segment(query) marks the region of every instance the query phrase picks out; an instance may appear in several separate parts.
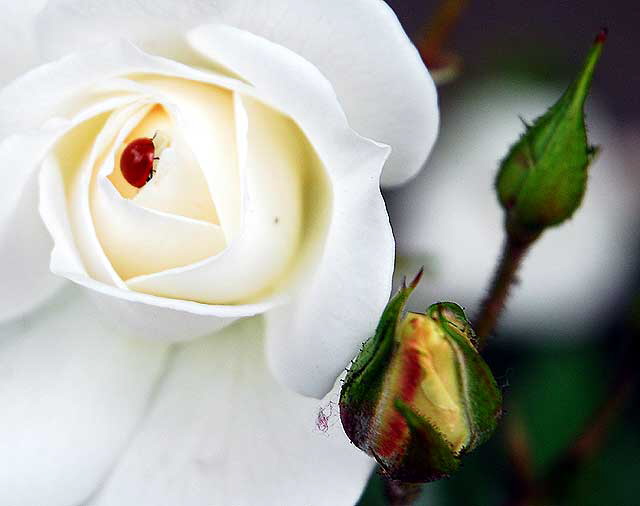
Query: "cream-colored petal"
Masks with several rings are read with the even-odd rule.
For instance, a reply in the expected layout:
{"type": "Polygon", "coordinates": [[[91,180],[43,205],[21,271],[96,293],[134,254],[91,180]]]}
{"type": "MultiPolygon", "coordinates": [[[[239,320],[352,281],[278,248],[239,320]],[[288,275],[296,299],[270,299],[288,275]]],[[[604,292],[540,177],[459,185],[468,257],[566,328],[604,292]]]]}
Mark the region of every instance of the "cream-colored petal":
{"type": "MultiPolygon", "coordinates": [[[[102,128],[111,109],[124,103],[108,101],[95,105],[72,121],[63,123],[57,136],[52,138],[44,147],[43,158],[47,150],[52,152],[43,161],[39,176],[39,211],[45,226],[53,239],[54,245],[50,255],[50,266],[53,273],[64,276],[72,272],[77,277],[86,277],[87,273],[74,236],[72,223],[68,218],[69,211],[74,205],[73,201],[69,204],[70,182],[88,149],[86,143],[91,142],[102,128]],[[56,146],[60,147],[65,142],[69,143],[70,150],[61,161],[55,155],[56,146]]],[[[131,100],[125,98],[125,103],[131,100]]],[[[102,251],[98,248],[98,254],[102,251]]]]}
{"type": "Polygon", "coordinates": [[[234,102],[232,92],[211,84],[169,77],[154,76],[139,78],[139,82],[155,89],[175,105],[181,117],[180,129],[183,142],[190,148],[203,174],[216,209],[219,221],[229,242],[236,236],[240,228],[242,208],[240,204],[241,192],[241,178],[238,167],[234,102]]]}
{"type": "Polygon", "coordinates": [[[212,303],[230,303],[246,301],[261,295],[278,283],[291,263],[299,247],[302,234],[304,179],[313,159],[310,155],[308,144],[296,125],[291,120],[253,99],[246,98],[242,100],[248,119],[246,177],[247,192],[246,209],[239,237],[219,256],[191,266],[129,280],[128,286],[135,290],[167,297],[184,298],[212,303]]]}
{"type": "Polygon", "coordinates": [[[129,105],[118,109],[107,117],[99,117],[78,127],[61,141],[47,163],[61,173],[67,189],[67,195],[73,238],[81,257],[85,269],[94,279],[123,288],[124,284],[121,277],[113,267],[100,242],[95,228],[92,207],[92,186],[96,178],[95,167],[100,161],[104,160],[105,154],[125,125],[137,121],[143,117],[151,106],[147,101],[136,101],[129,105]]]}
{"type": "Polygon", "coordinates": [[[142,208],[129,200],[122,198],[108,180],[99,180],[93,194],[92,207],[97,236],[104,251],[116,271],[124,280],[190,264],[215,255],[225,248],[226,244],[223,232],[218,225],[142,208]]]}
{"type": "Polygon", "coordinates": [[[130,200],[140,207],[192,219],[215,224],[219,224],[219,219],[204,176],[192,154],[190,148],[184,144],[180,137],[176,136],[172,141],[171,147],[166,148],[162,153],[160,159],[157,163],[157,170],[155,176],[130,200]]]}

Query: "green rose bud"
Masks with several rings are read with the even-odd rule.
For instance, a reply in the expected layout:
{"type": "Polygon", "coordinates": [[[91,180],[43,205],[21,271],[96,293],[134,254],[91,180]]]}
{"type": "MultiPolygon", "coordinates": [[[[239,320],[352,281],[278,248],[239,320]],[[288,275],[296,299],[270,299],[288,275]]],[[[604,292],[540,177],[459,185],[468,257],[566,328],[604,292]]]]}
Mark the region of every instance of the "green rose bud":
{"type": "Polygon", "coordinates": [[[597,150],[588,144],[584,116],[584,105],[592,80],[596,65],[601,55],[606,35],[604,30],[597,37],[586,59],[582,70],[557,103],[531,125],[525,125],[526,130],[501,163],[496,181],[496,188],[499,200],[506,212],[507,228],[511,235],[526,241],[536,237],[547,227],[557,225],[570,218],[581,203],[587,184],[587,169],[597,150]]]}
{"type": "Polygon", "coordinates": [[[475,347],[475,336],[462,309],[454,303],[440,303],[432,305],[425,314],[409,313],[403,316],[406,301],[418,282],[419,277],[408,287],[404,286],[386,307],[375,334],[365,345],[346,376],[340,399],[341,420],[346,433],[355,445],[375,458],[391,479],[409,482],[427,482],[447,476],[459,468],[460,458],[486,440],[495,428],[501,412],[501,394],[491,372],[475,347]]]}

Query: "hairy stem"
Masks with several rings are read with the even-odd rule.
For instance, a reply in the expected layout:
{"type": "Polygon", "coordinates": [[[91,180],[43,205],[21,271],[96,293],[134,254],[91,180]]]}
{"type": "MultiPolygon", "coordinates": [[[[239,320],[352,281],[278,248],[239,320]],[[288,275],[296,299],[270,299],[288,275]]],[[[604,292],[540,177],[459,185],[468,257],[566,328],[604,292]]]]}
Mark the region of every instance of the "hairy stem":
{"type": "Polygon", "coordinates": [[[524,241],[515,239],[508,235],[504,245],[503,253],[499,263],[489,291],[483,302],[475,324],[475,329],[478,341],[478,349],[485,348],[487,340],[497,323],[500,314],[503,309],[511,287],[517,280],[517,272],[528,250],[535,240],[524,241]]]}

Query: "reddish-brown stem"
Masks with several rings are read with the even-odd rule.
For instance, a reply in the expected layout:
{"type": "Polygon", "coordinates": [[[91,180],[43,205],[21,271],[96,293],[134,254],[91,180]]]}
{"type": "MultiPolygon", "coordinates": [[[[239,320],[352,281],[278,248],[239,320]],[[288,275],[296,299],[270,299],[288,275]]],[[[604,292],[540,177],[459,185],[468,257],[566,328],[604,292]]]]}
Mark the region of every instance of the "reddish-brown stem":
{"type": "Polygon", "coordinates": [[[528,433],[524,422],[520,414],[514,410],[509,410],[509,416],[506,420],[504,434],[508,457],[511,471],[510,494],[515,495],[521,491],[527,491],[528,496],[534,484],[535,479],[533,468],[533,461],[528,433]]]}
{"type": "Polygon", "coordinates": [[[421,40],[417,44],[423,57],[428,64],[436,63],[441,56],[445,44],[456,25],[464,9],[468,3],[468,0],[443,0],[438,7],[432,18],[430,23],[425,26],[421,40]]]}
{"type": "Polygon", "coordinates": [[[489,336],[496,326],[499,316],[504,306],[511,287],[517,280],[517,272],[528,250],[535,240],[524,241],[515,239],[508,234],[504,247],[502,256],[499,263],[489,291],[482,303],[479,314],[476,319],[475,326],[479,350],[484,347],[489,336]]]}

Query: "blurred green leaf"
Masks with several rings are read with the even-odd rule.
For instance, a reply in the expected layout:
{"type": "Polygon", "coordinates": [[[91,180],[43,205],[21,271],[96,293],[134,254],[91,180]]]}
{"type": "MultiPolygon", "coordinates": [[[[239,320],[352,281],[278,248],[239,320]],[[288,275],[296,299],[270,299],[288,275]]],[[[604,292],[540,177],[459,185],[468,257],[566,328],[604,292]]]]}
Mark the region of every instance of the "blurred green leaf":
{"type": "Polygon", "coordinates": [[[546,468],[559,453],[580,431],[592,412],[599,403],[610,377],[599,358],[598,352],[593,346],[587,349],[567,350],[553,350],[536,354],[527,366],[512,375],[512,402],[522,414],[528,431],[533,453],[535,469],[538,472],[546,468]]]}
{"type": "Polygon", "coordinates": [[[639,467],[638,463],[640,451],[640,434],[636,425],[627,422],[617,424],[611,432],[601,453],[594,459],[586,464],[575,483],[570,490],[567,506],[600,506],[604,505],[621,506],[637,506],[640,501],[639,495],[640,491],[637,474],[639,467]]]}

